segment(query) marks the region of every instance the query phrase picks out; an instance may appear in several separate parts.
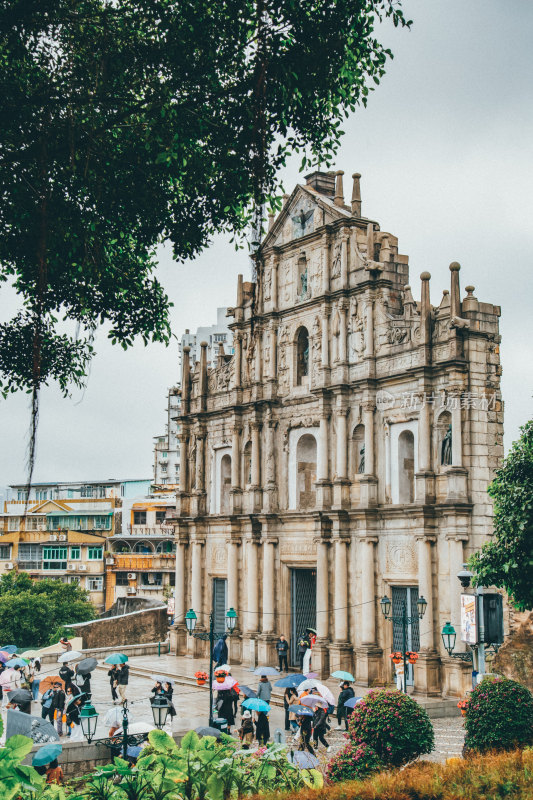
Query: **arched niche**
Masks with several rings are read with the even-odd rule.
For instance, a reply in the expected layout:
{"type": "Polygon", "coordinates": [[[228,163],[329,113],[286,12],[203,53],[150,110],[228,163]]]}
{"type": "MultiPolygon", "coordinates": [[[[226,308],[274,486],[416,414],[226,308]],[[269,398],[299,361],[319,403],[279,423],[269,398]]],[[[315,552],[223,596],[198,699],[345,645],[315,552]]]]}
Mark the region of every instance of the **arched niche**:
{"type": "Polygon", "coordinates": [[[251,485],[252,481],[251,471],[252,465],[252,446],[250,440],[244,445],[243,458],[243,471],[244,481],[245,485],[251,485]]]}
{"type": "Polygon", "coordinates": [[[415,439],[412,431],[408,430],[403,430],[398,437],[398,481],[399,503],[403,503],[408,504],[414,502],[415,470],[415,439]]]}
{"type": "Polygon", "coordinates": [[[227,453],[222,456],[220,464],[220,513],[224,514],[229,513],[230,509],[231,470],[231,456],[227,453]]]}
{"type": "Polygon", "coordinates": [[[296,334],[295,345],[296,358],[295,371],[295,382],[297,386],[308,384],[309,368],[309,334],[307,328],[303,326],[298,329],[296,334]]]}
{"type": "Polygon", "coordinates": [[[359,424],[353,429],[351,440],[351,473],[353,477],[365,473],[365,454],[364,450],[365,432],[364,424],[359,424]]]}
{"type": "Polygon", "coordinates": [[[296,450],[296,507],[299,509],[310,509],[315,507],[316,503],[316,488],[315,488],[317,464],[317,443],[314,435],[305,433],[298,440],[296,450]]]}

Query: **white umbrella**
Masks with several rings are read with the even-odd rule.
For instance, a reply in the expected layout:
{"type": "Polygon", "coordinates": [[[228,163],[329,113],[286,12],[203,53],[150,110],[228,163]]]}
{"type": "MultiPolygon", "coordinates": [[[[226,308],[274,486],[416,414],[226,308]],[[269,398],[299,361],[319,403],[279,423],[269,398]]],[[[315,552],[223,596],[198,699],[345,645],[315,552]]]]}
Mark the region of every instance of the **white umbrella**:
{"type": "Polygon", "coordinates": [[[228,664],[224,664],[219,667],[216,667],[214,671],[215,673],[220,671],[231,672],[231,668],[228,664]]]}
{"type": "MultiPolygon", "coordinates": [[[[135,733],[147,733],[150,731],[155,729],[154,725],[148,722],[136,721],[128,724],[128,733],[134,734],[135,733]]],[[[122,726],[112,735],[120,735],[123,731],[122,726]]]]}
{"type": "Polygon", "coordinates": [[[78,651],[72,650],[61,654],[58,658],[58,663],[66,663],[75,660],[80,659],[84,657],[82,653],[78,651]]]}
{"type": "Polygon", "coordinates": [[[320,694],[330,705],[335,706],[336,702],[333,694],[329,688],[323,684],[319,683],[316,688],[320,694]]]}
{"type": "Polygon", "coordinates": [[[113,707],[108,710],[104,718],[104,724],[111,726],[122,726],[123,713],[123,709],[118,707],[113,707]]]}
{"type": "Polygon", "coordinates": [[[312,689],[317,689],[321,685],[317,680],[313,679],[307,679],[300,683],[297,688],[298,694],[304,691],[308,691],[312,689]]]}

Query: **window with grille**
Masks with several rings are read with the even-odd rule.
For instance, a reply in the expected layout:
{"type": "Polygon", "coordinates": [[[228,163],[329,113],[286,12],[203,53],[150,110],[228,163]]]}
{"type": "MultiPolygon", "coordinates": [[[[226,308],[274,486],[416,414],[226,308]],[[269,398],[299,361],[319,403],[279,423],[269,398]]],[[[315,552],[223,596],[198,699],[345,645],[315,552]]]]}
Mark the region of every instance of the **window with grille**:
{"type": "Polygon", "coordinates": [[[87,578],[87,591],[102,591],[103,587],[103,577],[95,577],[93,578],[87,578]]]}
{"type": "Polygon", "coordinates": [[[146,511],[134,511],[134,525],[146,525],[146,521],[147,517],[146,511]]]}
{"type": "Polygon", "coordinates": [[[67,547],[55,547],[45,546],[43,549],[43,569],[48,570],[66,570],[67,566],[67,547]]]}
{"type": "Polygon", "coordinates": [[[0,545],[0,559],[9,560],[11,553],[11,546],[9,545],[0,545]]]}
{"type": "Polygon", "coordinates": [[[81,547],[79,546],[74,546],[70,547],[70,559],[73,560],[80,560],[81,556],[81,547]]]}
{"type": "Polygon", "coordinates": [[[128,576],[127,578],[128,573],[126,572],[117,572],[116,575],[116,585],[119,586],[127,586],[129,585],[128,576]]]}
{"type": "Polygon", "coordinates": [[[20,517],[10,517],[8,520],[8,530],[11,531],[16,531],[19,529],[20,523],[20,517]]]}
{"type": "Polygon", "coordinates": [[[104,515],[94,516],[94,529],[101,529],[105,530],[109,528],[109,517],[104,515]]]}
{"type": "Polygon", "coordinates": [[[87,549],[88,560],[102,560],[103,556],[103,548],[100,546],[89,546],[87,549]]]}

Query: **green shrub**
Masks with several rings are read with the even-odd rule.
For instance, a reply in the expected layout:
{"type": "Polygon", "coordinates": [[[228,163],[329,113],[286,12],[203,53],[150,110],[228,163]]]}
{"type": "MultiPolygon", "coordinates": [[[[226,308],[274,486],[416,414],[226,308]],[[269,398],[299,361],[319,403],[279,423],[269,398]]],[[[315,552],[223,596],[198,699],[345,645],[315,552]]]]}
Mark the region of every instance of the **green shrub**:
{"type": "Polygon", "coordinates": [[[526,687],[515,681],[502,677],[495,678],[487,677],[471,693],[466,708],[465,726],[466,730],[465,744],[466,750],[485,751],[491,749],[507,750],[533,743],[533,695],[526,687]]]}
{"type": "Polygon", "coordinates": [[[405,694],[396,690],[379,689],[371,691],[356,705],[349,724],[349,738],[355,743],[363,742],[371,747],[383,765],[400,766],[424,754],[430,753],[434,747],[434,734],[431,722],[425,709],[414,700],[405,694]]]}
{"type": "Polygon", "coordinates": [[[326,768],[326,776],[329,781],[336,782],[354,780],[361,780],[380,769],[380,762],[378,757],[374,750],[368,745],[364,743],[355,743],[349,740],[345,747],[340,751],[331,759],[326,768]]]}

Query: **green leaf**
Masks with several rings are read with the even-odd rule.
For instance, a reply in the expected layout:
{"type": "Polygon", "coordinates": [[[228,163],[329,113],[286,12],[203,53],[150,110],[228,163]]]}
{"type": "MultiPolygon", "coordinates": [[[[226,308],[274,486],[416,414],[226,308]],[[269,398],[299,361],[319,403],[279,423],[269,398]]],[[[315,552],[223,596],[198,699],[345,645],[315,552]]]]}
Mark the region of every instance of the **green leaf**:
{"type": "Polygon", "coordinates": [[[5,746],[10,752],[12,756],[22,761],[31,750],[34,745],[33,740],[23,735],[16,735],[9,738],[6,742],[5,746]]]}
{"type": "Polygon", "coordinates": [[[185,752],[190,751],[195,751],[199,746],[200,742],[200,738],[196,732],[191,730],[184,736],[180,743],[180,749],[185,752]]]}

